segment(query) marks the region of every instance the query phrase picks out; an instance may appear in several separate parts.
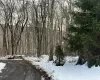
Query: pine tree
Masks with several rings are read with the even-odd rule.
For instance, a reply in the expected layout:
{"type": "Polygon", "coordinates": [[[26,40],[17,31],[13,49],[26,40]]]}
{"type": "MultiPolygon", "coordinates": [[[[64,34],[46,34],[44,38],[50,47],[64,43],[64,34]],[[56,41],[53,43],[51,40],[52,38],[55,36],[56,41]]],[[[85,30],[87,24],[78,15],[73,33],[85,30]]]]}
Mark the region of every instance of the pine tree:
{"type": "Polygon", "coordinates": [[[74,19],[72,24],[70,25],[69,30],[69,49],[74,52],[77,52],[79,56],[79,60],[78,60],[77,64],[81,64],[81,65],[85,63],[87,60],[88,64],[88,67],[90,67],[94,65],[98,66],[100,62],[97,61],[100,61],[100,58],[97,59],[98,56],[99,58],[100,54],[100,0],[77,0],[75,3],[77,9],[79,9],[79,12],[78,10],[72,13],[73,17],[73,19],[74,19]]]}

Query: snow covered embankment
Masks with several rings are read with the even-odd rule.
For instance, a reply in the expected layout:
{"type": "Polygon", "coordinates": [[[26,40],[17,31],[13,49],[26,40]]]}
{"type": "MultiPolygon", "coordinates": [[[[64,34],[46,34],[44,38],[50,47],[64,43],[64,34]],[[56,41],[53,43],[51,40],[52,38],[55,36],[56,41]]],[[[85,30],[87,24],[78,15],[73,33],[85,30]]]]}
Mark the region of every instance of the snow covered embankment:
{"type": "Polygon", "coordinates": [[[48,73],[48,75],[52,77],[52,80],[100,80],[100,67],[95,67],[89,68],[85,65],[87,64],[81,65],[83,66],[77,65],[75,65],[76,61],[77,61],[78,57],[70,57],[70,56],[65,58],[66,60],[66,62],[64,66],[55,66],[55,65],[51,60],[49,63],[48,58],[48,56],[44,55],[40,58],[41,59],[34,57],[25,57],[26,60],[30,61],[33,65],[37,65],[38,67],[42,69],[48,73]]]}
{"type": "Polygon", "coordinates": [[[6,65],[5,63],[0,62],[0,73],[2,73],[2,68],[3,70],[6,65]]]}

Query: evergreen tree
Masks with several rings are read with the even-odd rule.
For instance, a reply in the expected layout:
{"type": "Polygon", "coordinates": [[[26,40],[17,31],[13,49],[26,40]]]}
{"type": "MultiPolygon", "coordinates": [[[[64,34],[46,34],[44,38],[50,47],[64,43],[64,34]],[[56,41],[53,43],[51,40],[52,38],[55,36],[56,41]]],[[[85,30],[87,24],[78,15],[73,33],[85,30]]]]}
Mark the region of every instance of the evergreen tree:
{"type": "Polygon", "coordinates": [[[73,12],[72,15],[73,15],[73,19],[74,19],[72,24],[70,25],[69,30],[69,49],[74,52],[77,52],[79,56],[79,60],[78,60],[77,64],[81,64],[81,65],[85,63],[87,60],[88,64],[88,67],[90,67],[94,65],[98,66],[100,62],[98,61],[100,61],[100,57],[99,57],[100,55],[100,0],[77,0],[75,3],[77,9],[79,9],[79,12],[78,10],[73,12]],[[98,56],[99,58],[97,58],[98,56]]]}

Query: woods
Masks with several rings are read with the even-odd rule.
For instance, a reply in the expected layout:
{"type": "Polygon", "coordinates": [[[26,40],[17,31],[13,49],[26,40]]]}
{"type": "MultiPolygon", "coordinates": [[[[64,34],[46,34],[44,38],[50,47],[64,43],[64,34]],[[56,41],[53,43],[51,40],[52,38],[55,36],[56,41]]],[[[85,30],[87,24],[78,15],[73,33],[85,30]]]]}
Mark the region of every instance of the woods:
{"type": "Polygon", "coordinates": [[[42,54],[46,54],[50,56],[49,59],[50,61],[53,60],[53,56],[55,53],[55,49],[58,43],[59,44],[64,48],[62,49],[66,50],[66,45],[67,41],[62,38],[67,38],[68,29],[70,18],[71,5],[71,1],[67,0],[59,1],[61,0],[37,0],[39,1],[31,0],[33,1],[27,0],[0,0],[0,6],[1,12],[0,10],[1,23],[0,21],[1,32],[3,43],[2,45],[1,43],[1,55],[19,55],[17,54],[26,55],[31,55],[40,57],[42,54]],[[63,3],[67,3],[65,4],[63,3]],[[68,3],[68,6],[67,4],[68,3]]]}
{"type": "Polygon", "coordinates": [[[81,65],[87,62],[88,63],[88,67],[90,67],[94,65],[96,66],[100,65],[100,16],[100,11],[99,9],[100,5],[100,1],[98,0],[0,0],[0,19],[1,41],[0,48],[1,50],[0,55],[20,55],[35,56],[39,57],[44,54],[49,55],[49,61],[53,61],[53,56],[58,56],[58,61],[61,57],[63,61],[64,56],[79,56],[78,62],[75,64],[81,64],[81,65]]]}

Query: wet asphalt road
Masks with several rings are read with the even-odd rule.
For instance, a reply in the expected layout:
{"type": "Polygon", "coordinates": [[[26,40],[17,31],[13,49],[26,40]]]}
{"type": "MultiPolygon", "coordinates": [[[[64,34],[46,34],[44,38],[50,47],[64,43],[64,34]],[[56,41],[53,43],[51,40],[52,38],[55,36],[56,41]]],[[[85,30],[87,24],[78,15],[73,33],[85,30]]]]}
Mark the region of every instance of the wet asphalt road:
{"type": "Polygon", "coordinates": [[[2,70],[2,73],[0,73],[0,80],[41,80],[41,76],[42,76],[39,70],[38,70],[30,64],[23,60],[0,60],[0,62],[6,63],[6,65],[5,69],[2,70]]]}

